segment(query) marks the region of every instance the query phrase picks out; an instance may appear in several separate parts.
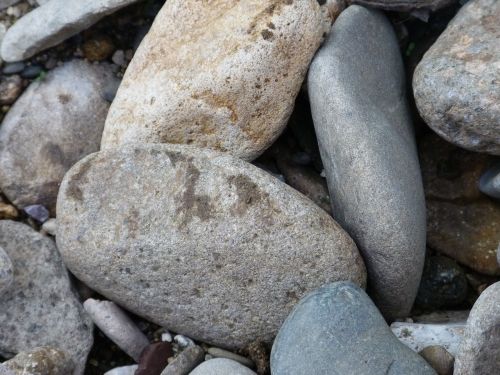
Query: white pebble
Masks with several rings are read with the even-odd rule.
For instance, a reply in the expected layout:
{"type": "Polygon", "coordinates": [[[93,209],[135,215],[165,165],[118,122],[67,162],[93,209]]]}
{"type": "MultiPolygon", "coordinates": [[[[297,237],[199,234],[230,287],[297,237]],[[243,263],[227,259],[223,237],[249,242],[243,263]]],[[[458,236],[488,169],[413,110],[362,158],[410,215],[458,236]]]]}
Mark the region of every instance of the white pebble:
{"type": "Polygon", "coordinates": [[[186,347],[195,345],[195,343],[189,338],[185,336],[181,335],[177,335],[174,337],[174,341],[182,348],[186,348],[186,347]]]}
{"type": "Polygon", "coordinates": [[[52,218],[48,220],[42,225],[41,231],[42,233],[51,235],[52,236],[56,236],[57,226],[57,220],[54,218],[52,218]]]}
{"type": "Polygon", "coordinates": [[[138,367],[138,365],[129,365],[131,366],[126,366],[118,367],[108,371],[109,372],[104,373],[104,375],[134,375],[138,367]]]}
{"type": "Polygon", "coordinates": [[[166,342],[172,342],[173,340],[172,334],[168,331],[166,331],[162,333],[161,337],[161,341],[166,342]]]}

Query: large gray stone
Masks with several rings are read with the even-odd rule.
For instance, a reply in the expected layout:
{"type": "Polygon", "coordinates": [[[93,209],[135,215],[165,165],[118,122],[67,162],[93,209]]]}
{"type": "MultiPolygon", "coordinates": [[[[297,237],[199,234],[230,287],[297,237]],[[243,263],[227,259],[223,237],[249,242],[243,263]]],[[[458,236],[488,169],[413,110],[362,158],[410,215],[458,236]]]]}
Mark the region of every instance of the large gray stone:
{"type": "Polygon", "coordinates": [[[320,44],[324,31],[323,14],[316,0],[285,1],[281,0],[239,1],[229,0],[209,1],[187,0],[168,0],[163,7],[130,64],[108,115],[102,141],[102,148],[115,147],[125,143],[161,143],[190,144],[229,152],[248,161],[256,158],[277,138],[285,126],[294,106],[294,102],[305,76],[310,61],[320,44]]]}
{"type": "Polygon", "coordinates": [[[13,282],[13,266],[10,258],[3,248],[0,247],[0,299],[2,294],[8,290],[11,286],[13,282]]]}
{"type": "Polygon", "coordinates": [[[464,337],[456,357],[454,375],[486,375],[497,374],[500,368],[500,281],[488,287],[484,292],[483,292],[475,303],[470,313],[465,331],[464,337]]]}
{"type": "Polygon", "coordinates": [[[57,243],[66,264],[79,279],[102,294],[131,311],[171,330],[219,346],[240,348],[254,341],[271,341],[289,311],[303,294],[329,281],[350,280],[364,286],[365,272],[363,263],[353,241],[331,217],[307,198],[257,167],[226,154],[179,145],[144,145],[106,150],[89,156],[78,163],[68,172],[61,186],[57,208],[57,243]]]}
{"type": "Polygon", "coordinates": [[[193,370],[189,375],[256,375],[255,372],[233,360],[222,358],[217,358],[204,362],[193,370]]]}
{"type": "Polygon", "coordinates": [[[9,62],[20,61],[31,57],[41,51],[56,45],[68,38],[86,29],[104,17],[128,5],[138,2],[139,0],[50,0],[30,12],[18,20],[7,32],[2,43],[0,53],[3,60],[9,62]]]}
{"type": "Polygon", "coordinates": [[[22,208],[34,204],[41,204],[49,208],[54,213],[59,184],[67,170],[75,163],[88,154],[99,150],[100,139],[109,105],[103,98],[103,91],[116,81],[109,64],[93,65],[81,60],[74,60],[50,72],[43,80],[32,83],[9,111],[0,128],[0,186],[4,194],[16,205],[22,208]]]}
{"type": "Polygon", "coordinates": [[[407,316],[417,293],[424,262],[425,250],[425,204],[419,165],[412,126],[405,96],[405,77],[397,40],[389,22],[380,12],[353,5],[341,13],[324,45],[313,60],[309,73],[308,86],[313,118],[329,187],[334,217],[353,237],[362,253],[367,266],[371,296],[386,317],[407,316]]]}
{"type": "Polygon", "coordinates": [[[0,224],[0,246],[4,248],[12,261],[14,269],[14,282],[10,289],[1,297],[0,312],[0,355],[9,358],[21,351],[25,351],[41,346],[50,346],[63,349],[70,354],[75,365],[74,375],[83,374],[86,359],[93,342],[92,331],[92,324],[72,290],[67,272],[54,243],[51,239],[40,234],[25,224],[4,220],[0,224]]]}
{"type": "Polygon", "coordinates": [[[346,375],[350,374],[363,375],[428,375],[435,374],[434,370],[417,354],[401,343],[393,334],[380,313],[365,292],[349,282],[337,282],[318,289],[301,300],[286,320],[279,332],[273,345],[271,356],[271,371],[273,375],[346,375]]]}
{"type": "Polygon", "coordinates": [[[408,11],[419,10],[434,11],[456,2],[458,0],[347,0],[351,3],[356,4],[393,11],[408,11]]]}
{"type": "Polygon", "coordinates": [[[415,70],[413,81],[414,95],[419,112],[427,124],[444,139],[461,147],[474,151],[500,155],[500,49],[498,45],[500,38],[500,0],[472,0],[464,5],[435,43],[427,52],[415,70]]]}
{"type": "Polygon", "coordinates": [[[497,161],[497,163],[488,169],[481,177],[479,183],[479,188],[481,192],[490,196],[497,199],[500,199],[500,161],[497,161]]]}

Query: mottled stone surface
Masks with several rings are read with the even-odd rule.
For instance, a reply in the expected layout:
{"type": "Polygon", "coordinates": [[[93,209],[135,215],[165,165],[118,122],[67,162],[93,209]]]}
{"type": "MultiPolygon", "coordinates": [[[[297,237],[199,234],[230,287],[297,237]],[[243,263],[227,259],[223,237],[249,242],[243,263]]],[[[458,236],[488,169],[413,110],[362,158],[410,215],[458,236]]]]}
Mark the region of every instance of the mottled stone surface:
{"type": "Polygon", "coordinates": [[[497,282],[486,289],[480,296],[474,305],[469,316],[463,340],[456,357],[454,375],[488,375],[497,373],[500,368],[500,282],[497,282]]]}
{"type": "Polygon", "coordinates": [[[423,10],[427,10],[434,11],[456,2],[456,0],[348,0],[349,3],[356,4],[393,11],[404,11],[423,10]]]}
{"type": "Polygon", "coordinates": [[[425,204],[413,130],[405,97],[405,77],[398,44],[390,23],[380,12],[353,5],[342,12],[333,27],[328,39],[311,64],[308,81],[308,87],[313,117],[330,193],[334,217],[351,235],[359,247],[367,266],[371,296],[386,317],[407,316],[416,296],[424,263],[425,247],[425,204]]]}
{"type": "Polygon", "coordinates": [[[74,375],[83,374],[84,365],[93,341],[92,334],[92,324],[72,290],[68,275],[53,241],[21,223],[4,220],[0,222],[0,244],[12,260],[14,271],[14,281],[10,289],[1,297],[0,310],[0,355],[9,358],[19,352],[42,346],[50,346],[63,349],[70,354],[75,365],[74,375]]]}
{"type": "Polygon", "coordinates": [[[326,374],[339,375],[348,374],[365,375],[380,374],[431,375],[436,373],[423,359],[404,345],[394,336],[380,313],[365,292],[350,282],[337,282],[318,289],[303,298],[288,317],[275,340],[271,355],[271,371],[273,375],[295,375],[326,374]]]}
{"type": "Polygon", "coordinates": [[[246,1],[222,0],[213,1],[183,0],[168,0],[163,7],[130,64],[110,110],[102,140],[102,149],[126,143],[163,143],[190,144],[229,152],[235,156],[249,160],[254,159],[273,143],[286,125],[310,61],[320,43],[324,30],[322,13],[316,0],[287,1],[281,0],[250,0],[246,1]]]}
{"type": "Polygon", "coordinates": [[[41,204],[47,207],[54,214],[56,200],[60,182],[68,169],[81,158],[99,149],[100,139],[109,105],[103,98],[103,91],[115,81],[110,64],[93,65],[80,60],[74,60],[48,73],[44,80],[32,83],[9,111],[0,128],[0,186],[4,194],[16,205],[22,208],[28,205],[41,204]]]}
{"type": "Polygon", "coordinates": [[[481,273],[492,275],[500,275],[500,268],[496,259],[496,252],[500,239],[500,203],[487,197],[478,190],[478,180],[495,158],[489,155],[474,153],[459,148],[441,139],[432,133],[422,139],[420,143],[420,156],[424,186],[427,202],[427,234],[429,247],[434,249],[481,273]]]}
{"type": "Polygon", "coordinates": [[[0,298],[11,286],[13,282],[13,266],[10,258],[3,248],[0,247],[0,298]]]}
{"type": "Polygon", "coordinates": [[[470,150],[500,155],[500,50],[498,46],[500,38],[500,2],[496,0],[472,0],[464,5],[435,43],[427,52],[415,70],[413,84],[415,100],[421,116],[430,127],[446,140],[459,146],[470,150]]]}
{"type": "Polygon", "coordinates": [[[2,365],[8,368],[16,375],[68,375],[74,372],[74,364],[70,355],[62,350],[50,347],[39,347],[28,351],[19,353],[13,358],[3,363],[2,365]]]}
{"type": "Polygon", "coordinates": [[[3,60],[8,62],[19,61],[29,58],[41,51],[56,45],[68,38],[86,29],[104,17],[122,8],[139,0],[52,0],[46,2],[19,19],[7,32],[2,42],[0,53],[3,60]]]}
{"type": "Polygon", "coordinates": [[[225,347],[242,347],[256,340],[271,341],[288,312],[303,294],[329,281],[350,280],[364,286],[365,276],[364,265],[352,240],[333,219],[311,201],[282,182],[250,164],[225,154],[178,145],[145,145],[102,151],[87,157],[72,168],[65,177],[58,197],[57,216],[58,220],[57,243],[66,264],[77,277],[102,294],[133,312],[174,331],[202,341],[225,347]]]}
{"type": "Polygon", "coordinates": [[[193,370],[189,375],[256,375],[256,373],[244,366],[235,361],[229,359],[221,358],[216,358],[204,362],[193,370]]]}

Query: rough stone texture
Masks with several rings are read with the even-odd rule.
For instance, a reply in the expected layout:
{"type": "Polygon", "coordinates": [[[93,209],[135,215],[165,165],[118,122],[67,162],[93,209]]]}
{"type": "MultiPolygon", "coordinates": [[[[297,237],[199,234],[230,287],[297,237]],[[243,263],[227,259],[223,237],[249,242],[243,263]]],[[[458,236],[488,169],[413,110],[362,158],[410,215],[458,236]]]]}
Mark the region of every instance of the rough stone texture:
{"type": "Polygon", "coordinates": [[[311,64],[308,82],[312,113],[331,197],[334,218],[350,233],[359,247],[367,266],[371,296],[386,317],[407,316],[416,296],[424,263],[425,249],[425,204],[413,131],[404,91],[404,72],[397,41],[389,21],[380,12],[353,5],[342,12],[333,27],[328,39],[311,64]]]}
{"type": "Polygon", "coordinates": [[[427,200],[427,226],[428,246],[481,273],[492,275],[500,275],[500,268],[496,259],[496,252],[500,239],[500,203],[484,196],[478,189],[478,181],[481,175],[495,158],[489,155],[473,153],[459,148],[441,139],[432,133],[420,140],[420,158],[425,192],[427,200]]]}
{"type": "Polygon", "coordinates": [[[73,167],[64,178],[58,198],[57,215],[58,221],[57,242],[66,264],[80,280],[131,311],[171,330],[205,342],[229,348],[242,347],[256,340],[271,341],[288,312],[304,293],[330,281],[349,280],[364,286],[366,274],[361,258],[353,242],[337,223],[311,201],[282,182],[250,164],[225,154],[178,145],[145,145],[102,151],[87,157],[73,167]]]}
{"type": "Polygon", "coordinates": [[[316,0],[249,0],[245,1],[223,0],[210,1],[186,0],[169,0],[165,4],[131,62],[108,115],[102,141],[102,149],[126,143],[161,143],[190,144],[229,152],[235,156],[249,160],[256,158],[276,139],[286,125],[310,61],[320,43],[324,30],[322,13],[316,0]]]}
{"type": "Polygon", "coordinates": [[[71,355],[75,364],[75,375],[82,374],[87,356],[92,344],[92,324],[72,290],[68,275],[53,241],[35,231],[25,224],[5,220],[0,222],[0,246],[4,248],[11,259],[14,267],[14,282],[11,288],[1,297],[0,310],[0,355],[9,358],[21,351],[30,350],[35,347],[48,345],[57,348],[62,348],[71,355]]]}
{"type": "Polygon", "coordinates": [[[204,360],[205,354],[204,350],[198,346],[189,346],[176,356],[174,360],[162,371],[161,375],[187,375],[197,366],[204,360]]]}
{"type": "Polygon", "coordinates": [[[418,353],[434,368],[438,375],[453,375],[454,357],[444,348],[441,346],[435,345],[433,346],[428,346],[418,353]]]}
{"type": "Polygon", "coordinates": [[[500,368],[500,282],[497,282],[486,289],[480,296],[474,305],[470,313],[465,331],[464,338],[460,346],[459,351],[456,357],[454,375],[488,375],[497,373],[500,368]]]}
{"type": "Polygon", "coordinates": [[[103,127],[109,104],[102,97],[103,91],[116,80],[111,72],[111,65],[92,65],[80,60],[74,60],[50,72],[44,80],[32,83],[9,111],[0,128],[0,186],[4,194],[16,205],[22,207],[33,204],[43,204],[54,214],[56,200],[60,182],[66,172],[72,165],[85,156],[98,150],[103,127]]]}
{"type": "Polygon", "coordinates": [[[481,176],[479,184],[479,188],[481,192],[490,196],[497,199],[500,199],[500,159],[497,163],[490,168],[481,176]]]}
{"type": "Polygon", "coordinates": [[[26,352],[22,352],[18,354],[13,358],[3,363],[3,365],[11,370],[16,375],[70,375],[74,370],[74,363],[69,354],[59,349],[48,347],[39,347],[26,352]]]}
{"type": "Polygon", "coordinates": [[[221,358],[217,358],[204,362],[193,370],[189,375],[256,375],[256,373],[244,366],[235,361],[229,359],[221,358]]]}
{"type": "Polygon", "coordinates": [[[436,374],[422,358],[405,346],[394,336],[380,313],[365,292],[349,282],[337,282],[318,289],[301,300],[286,320],[274,342],[271,354],[271,374],[276,375],[330,374],[335,375],[352,374],[361,375],[384,374],[394,375],[398,374],[413,375],[436,374]]]}
{"type": "Polygon", "coordinates": [[[500,2],[496,0],[471,0],[463,7],[434,44],[427,52],[415,70],[413,81],[414,94],[417,106],[422,117],[431,128],[448,141],[466,149],[500,155],[500,68],[500,50],[497,45],[500,38],[500,2]]]}
{"type": "Polygon", "coordinates": [[[434,11],[456,2],[458,0],[349,0],[347,1],[353,4],[358,4],[370,7],[378,8],[386,10],[395,11],[404,11],[423,10],[427,10],[434,11]]]}
{"type": "Polygon", "coordinates": [[[13,282],[13,266],[10,258],[3,248],[0,247],[0,297],[8,290],[9,290],[13,282]]]}
{"type": "Polygon", "coordinates": [[[0,75],[0,105],[10,105],[15,102],[21,93],[23,88],[22,80],[19,75],[7,76],[0,75]]]}
{"type": "Polygon", "coordinates": [[[111,14],[122,8],[140,0],[51,0],[33,10],[18,20],[7,32],[2,43],[0,53],[3,60],[9,62],[20,61],[31,57],[41,51],[56,45],[68,38],[86,29],[107,15],[111,14]]]}

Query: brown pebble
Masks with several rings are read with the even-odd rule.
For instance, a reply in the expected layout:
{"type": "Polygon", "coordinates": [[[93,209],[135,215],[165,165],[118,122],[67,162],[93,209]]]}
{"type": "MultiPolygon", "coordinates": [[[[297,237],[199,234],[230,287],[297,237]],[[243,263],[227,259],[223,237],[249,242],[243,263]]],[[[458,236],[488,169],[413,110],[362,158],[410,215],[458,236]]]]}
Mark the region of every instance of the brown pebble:
{"type": "Polygon", "coordinates": [[[454,358],[444,347],[437,345],[426,347],[418,353],[435,369],[438,375],[452,375],[454,366],[454,358]]]}
{"type": "Polygon", "coordinates": [[[16,219],[19,215],[18,211],[15,207],[11,205],[6,203],[0,202],[0,219],[8,219],[6,220],[16,219]]]}
{"type": "Polygon", "coordinates": [[[84,57],[91,61],[100,61],[105,60],[112,56],[114,52],[115,48],[113,43],[110,37],[105,36],[101,35],[102,36],[97,36],[84,42],[82,46],[84,57]]]}
{"type": "Polygon", "coordinates": [[[149,345],[144,349],[140,356],[138,367],[135,372],[135,375],[160,375],[165,368],[168,364],[168,358],[173,355],[172,348],[171,344],[167,342],[158,342],[149,345]]]}
{"type": "Polygon", "coordinates": [[[22,81],[21,77],[17,75],[7,77],[3,78],[0,82],[0,105],[9,105],[15,102],[21,93],[23,88],[22,81]]]}

